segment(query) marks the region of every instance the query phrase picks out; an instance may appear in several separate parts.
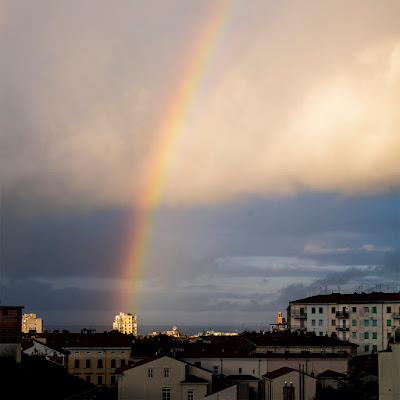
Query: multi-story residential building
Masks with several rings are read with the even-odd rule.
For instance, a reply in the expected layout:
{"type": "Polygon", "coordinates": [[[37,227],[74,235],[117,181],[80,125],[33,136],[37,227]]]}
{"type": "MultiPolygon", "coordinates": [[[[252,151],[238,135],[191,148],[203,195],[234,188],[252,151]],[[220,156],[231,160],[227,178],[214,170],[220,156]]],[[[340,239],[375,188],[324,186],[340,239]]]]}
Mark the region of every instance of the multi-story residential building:
{"type": "Polygon", "coordinates": [[[0,357],[9,358],[18,363],[21,363],[21,347],[22,335],[21,328],[22,312],[23,306],[12,306],[0,305],[0,357]]]}
{"type": "Polygon", "coordinates": [[[69,352],[67,367],[68,372],[89,382],[98,385],[105,385],[109,386],[114,385],[117,381],[116,369],[125,366],[129,364],[131,350],[129,337],[123,334],[114,332],[104,333],[97,333],[93,330],[82,330],[81,333],[71,333],[67,332],[59,333],[45,333],[34,339],[41,341],[52,348],[65,350],[69,352]]]}
{"type": "Polygon", "coordinates": [[[130,313],[123,313],[121,312],[120,314],[115,316],[115,319],[113,323],[113,329],[118,331],[124,334],[133,334],[135,337],[137,334],[137,316],[130,313]]]}
{"type": "Polygon", "coordinates": [[[34,332],[38,333],[42,333],[43,331],[43,322],[42,318],[37,318],[36,314],[30,313],[32,314],[24,314],[22,318],[22,332],[25,333],[34,332]]]}
{"type": "Polygon", "coordinates": [[[328,295],[319,295],[293,301],[289,303],[288,312],[288,325],[292,331],[304,331],[313,332],[317,335],[333,335],[342,340],[348,340],[358,345],[358,354],[366,354],[383,350],[387,347],[388,340],[393,336],[395,327],[400,325],[400,293],[393,293],[373,292],[368,294],[364,293],[345,294],[335,293],[328,295]]]}

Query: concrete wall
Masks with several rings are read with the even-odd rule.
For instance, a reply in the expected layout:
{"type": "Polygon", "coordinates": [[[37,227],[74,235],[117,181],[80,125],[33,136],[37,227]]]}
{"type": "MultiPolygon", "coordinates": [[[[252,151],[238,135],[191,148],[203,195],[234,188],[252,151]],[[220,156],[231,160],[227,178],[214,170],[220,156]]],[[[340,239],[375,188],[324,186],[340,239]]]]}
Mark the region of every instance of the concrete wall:
{"type": "MultiPolygon", "coordinates": [[[[271,380],[265,378],[265,400],[284,400],[283,389],[285,385],[285,381],[290,387],[290,381],[294,388],[295,400],[300,400],[300,374],[298,371],[294,371],[271,380]]],[[[316,379],[307,375],[304,375],[304,379],[302,382],[302,386],[304,383],[304,400],[312,400],[315,395],[316,391],[316,379]]]]}
{"type": "Polygon", "coordinates": [[[238,400],[237,388],[237,384],[228,388],[203,398],[200,400],[238,400]]]}
{"type": "Polygon", "coordinates": [[[393,343],[392,346],[392,352],[382,352],[378,354],[379,382],[379,400],[396,400],[400,399],[400,381],[399,377],[400,371],[400,343],[393,343]]]}
{"type": "Polygon", "coordinates": [[[201,367],[210,371],[214,371],[214,366],[217,366],[219,373],[226,376],[231,375],[236,375],[240,373],[244,375],[251,375],[261,379],[264,374],[275,370],[285,366],[298,369],[300,363],[308,373],[312,372],[317,375],[329,369],[341,373],[347,373],[348,369],[348,362],[347,358],[303,358],[285,358],[283,355],[282,358],[198,358],[184,358],[183,360],[189,363],[201,362],[201,367]],[[241,367],[241,372],[238,371],[241,367]]]}

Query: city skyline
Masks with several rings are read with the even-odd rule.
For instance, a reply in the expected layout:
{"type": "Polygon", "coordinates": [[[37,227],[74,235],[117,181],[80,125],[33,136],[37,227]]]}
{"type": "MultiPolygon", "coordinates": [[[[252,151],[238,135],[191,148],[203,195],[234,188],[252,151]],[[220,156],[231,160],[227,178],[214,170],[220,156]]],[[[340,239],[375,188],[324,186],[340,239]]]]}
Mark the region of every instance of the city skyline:
{"type": "Polygon", "coordinates": [[[289,302],[324,290],[350,292],[400,284],[399,118],[397,109],[400,99],[400,4],[396,1],[323,4],[317,1],[203,1],[119,1],[115,6],[105,1],[88,1],[83,4],[42,0],[38,2],[1,2],[0,47],[5,59],[0,76],[2,97],[0,136],[0,219],[1,303],[19,305],[43,318],[44,324],[107,325],[119,312],[137,314],[139,325],[263,325],[276,322],[278,311],[285,311],[289,302]]]}

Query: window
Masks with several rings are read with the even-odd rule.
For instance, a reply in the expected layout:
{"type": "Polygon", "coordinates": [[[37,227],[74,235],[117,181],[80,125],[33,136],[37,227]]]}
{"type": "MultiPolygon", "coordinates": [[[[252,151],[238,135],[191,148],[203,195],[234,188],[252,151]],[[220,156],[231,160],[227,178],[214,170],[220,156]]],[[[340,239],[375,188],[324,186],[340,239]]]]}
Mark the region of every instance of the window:
{"type": "Polygon", "coordinates": [[[74,367],[76,368],[80,368],[80,360],[76,359],[74,363],[74,367]]]}
{"type": "Polygon", "coordinates": [[[98,351],[97,354],[103,354],[103,351],[98,351]]]}
{"type": "Polygon", "coordinates": [[[112,350],[111,353],[112,354],[114,355],[115,353],[116,355],[116,351],[114,350],[112,350]]]}
{"type": "Polygon", "coordinates": [[[319,326],[322,326],[323,324],[323,320],[319,320],[319,326]]]}
{"type": "Polygon", "coordinates": [[[335,319],[331,321],[331,325],[334,326],[336,326],[336,320],[335,319]]]}
{"type": "Polygon", "coordinates": [[[387,313],[391,313],[391,308],[389,305],[387,308],[387,313]]]}
{"type": "Polygon", "coordinates": [[[391,320],[387,320],[387,326],[391,326],[391,320]]]}
{"type": "Polygon", "coordinates": [[[312,314],[315,314],[316,310],[315,307],[312,307],[312,314]]]}
{"type": "Polygon", "coordinates": [[[364,326],[369,326],[369,320],[364,320],[364,326]]]}
{"type": "Polygon", "coordinates": [[[117,360],[113,359],[111,361],[111,368],[116,368],[116,361],[117,360]]]}
{"type": "Polygon", "coordinates": [[[164,368],[164,377],[167,378],[169,377],[169,371],[170,373],[169,368],[164,368]]]}
{"type": "Polygon", "coordinates": [[[369,312],[369,307],[364,307],[364,312],[369,312]]]}
{"type": "Polygon", "coordinates": [[[313,348],[309,348],[308,350],[310,353],[313,352],[313,348]]]}
{"type": "Polygon", "coordinates": [[[367,332],[364,333],[364,338],[367,339],[369,339],[369,333],[367,332]]]}
{"type": "Polygon", "coordinates": [[[373,320],[372,323],[373,326],[377,326],[377,320],[373,320]]]}
{"type": "Polygon", "coordinates": [[[194,400],[194,391],[192,390],[188,390],[187,395],[187,400],[194,400]]]}
{"type": "Polygon", "coordinates": [[[238,371],[240,375],[242,372],[242,368],[239,368],[238,371]]]}
{"type": "Polygon", "coordinates": [[[153,368],[149,368],[148,371],[148,377],[151,378],[153,377],[153,368]]]}
{"type": "Polygon", "coordinates": [[[321,307],[319,307],[319,314],[322,314],[323,312],[323,308],[321,307]]]}
{"type": "Polygon", "coordinates": [[[336,308],[334,307],[331,308],[331,312],[333,315],[336,311],[336,308]]]}
{"type": "Polygon", "coordinates": [[[90,359],[86,359],[86,368],[91,368],[91,360],[90,359]]]}
{"type": "Polygon", "coordinates": [[[352,321],[352,326],[357,326],[357,322],[354,318],[352,321]]]}
{"type": "Polygon", "coordinates": [[[365,345],[364,347],[364,351],[367,352],[369,351],[369,345],[365,345]]]}
{"type": "Polygon", "coordinates": [[[377,339],[377,332],[373,332],[373,339],[377,339]]]}
{"type": "Polygon", "coordinates": [[[124,350],[119,353],[123,354],[126,354],[126,351],[124,350]]]}
{"type": "Polygon", "coordinates": [[[162,400],[170,400],[171,398],[171,389],[169,388],[162,388],[162,400]]]}
{"type": "Polygon", "coordinates": [[[357,333],[355,332],[352,333],[352,338],[355,339],[357,338],[357,333]]]}
{"type": "Polygon", "coordinates": [[[304,308],[300,308],[300,315],[304,315],[305,313],[304,312],[304,308]]]}
{"type": "Polygon", "coordinates": [[[377,313],[377,307],[372,307],[372,313],[377,313]]]}
{"type": "Polygon", "coordinates": [[[352,307],[352,312],[355,313],[357,312],[357,308],[356,307],[352,307]]]}
{"type": "Polygon", "coordinates": [[[115,375],[111,375],[110,379],[111,377],[111,385],[114,385],[116,382],[116,376],[115,375]]]}
{"type": "Polygon", "coordinates": [[[295,348],[295,352],[300,352],[300,348],[295,348]]]}
{"type": "Polygon", "coordinates": [[[97,383],[98,385],[102,385],[103,383],[103,377],[102,375],[98,375],[97,378],[97,383]]]}
{"type": "Polygon", "coordinates": [[[80,351],[74,351],[74,354],[80,354],[80,351]]]}
{"type": "Polygon", "coordinates": [[[343,339],[344,341],[347,340],[346,336],[346,332],[343,332],[343,339]]]}
{"type": "Polygon", "coordinates": [[[91,354],[91,351],[86,351],[86,354],[91,354]]]}
{"type": "Polygon", "coordinates": [[[316,325],[316,321],[314,318],[311,322],[311,325],[314,326],[316,325]]]}
{"type": "Polygon", "coordinates": [[[219,371],[219,367],[217,366],[213,366],[213,373],[214,375],[218,375],[219,371]]]}
{"type": "Polygon", "coordinates": [[[102,359],[98,359],[97,362],[97,368],[103,368],[103,360],[102,359]]]}
{"type": "Polygon", "coordinates": [[[126,364],[126,360],[125,359],[121,359],[121,365],[119,366],[124,367],[126,364]]]}
{"type": "Polygon", "coordinates": [[[85,382],[91,383],[91,376],[90,375],[86,375],[85,379],[87,381],[85,382]]]}
{"type": "Polygon", "coordinates": [[[373,352],[377,352],[377,345],[373,345],[373,352]]]}
{"type": "Polygon", "coordinates": [[[319,336],[323,336],[323,332],[319,332],[319,336]]]}

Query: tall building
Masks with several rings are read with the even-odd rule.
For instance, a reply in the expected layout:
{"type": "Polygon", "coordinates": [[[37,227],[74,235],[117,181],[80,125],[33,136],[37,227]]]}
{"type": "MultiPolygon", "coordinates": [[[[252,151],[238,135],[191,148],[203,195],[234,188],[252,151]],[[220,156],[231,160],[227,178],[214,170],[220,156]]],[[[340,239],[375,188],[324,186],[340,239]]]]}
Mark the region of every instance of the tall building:
{"type": "Polygon", "coordinates": [[[21,362],[21,343],[22,337],[21,328],[22,312],[23,306],[12,306],[0,305],[0,356],[11,359],[18,363],[21,362]]]}
{"type": "Polygon", "coordinates": [[[115,319],[113,323],[113,329],[125,334],[133,334],[135,337],[137,334],[137,318],[136,316],[131,314],[132,313],[123,313],[121,312],[120,314],[115,316],[115,319]]]}
{"type": "Polygon", "coordinates": [[[289,302],[288,313],[288,324],[291,331],[302,331],[313,332],[319,336],[335,334],[340,340],[347,340],[358,345],[358,354],[368,354],[386,349],[389,339],[394,336],[394,329],[400,325],[400,293],[393,293],[374,292],[370,293],[358,293],[348,294],[334,293],[327,295],[318,295],[289,302]]]}
{"type": "Polygon", "coordinates": [[[43,331],[43,322],[42,318],[38,318],[37,319],[36,314],[24,314],[22,318],[22,332],[24,333],[28,333],[33,331],[37,333],[42,333],[43,331]]]}

